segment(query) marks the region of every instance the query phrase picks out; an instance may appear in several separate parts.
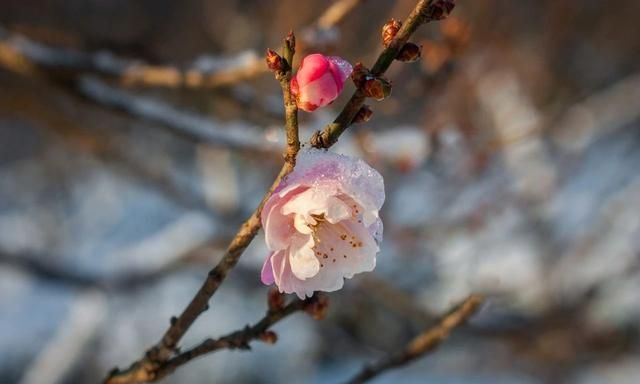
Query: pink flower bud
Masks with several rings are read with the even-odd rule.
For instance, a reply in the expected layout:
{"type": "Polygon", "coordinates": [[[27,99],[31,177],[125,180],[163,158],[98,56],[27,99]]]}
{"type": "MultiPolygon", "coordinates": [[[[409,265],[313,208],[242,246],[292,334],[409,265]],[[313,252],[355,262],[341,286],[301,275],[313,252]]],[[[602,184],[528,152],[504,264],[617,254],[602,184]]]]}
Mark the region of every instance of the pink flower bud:
{"type": "Polygon", "coordinates": [[[352,66],[345,60],[339,57],[328,57],[317,53],[306,56],[303,60],[297,72],[291,81],[291,89],[292,93],[296,98],[298,108],[310,112],[320,107],[326,106],[335,100],[342,90],[346,79],[348,78],[352,71],[352,66]]]}
{"type": "Polygon", "coordinates": [[[315,291],[334,291],[342,288],[345,278],[350,278],[359,273],[373,270],[376,263],[376,256],[382,236],[382,224],[378,213],[384,201],[384,189],[383,180],[379,173],[361,160],[321,150],[310,149],[299,151],[295,168],[277,188],[265,205],[261,216],[267,246],[271,252],[264,264],[262,271],[262,282],[268,285],[275,283],[281,292],[297,294],[301,298],[312,296],[315,291]]]}

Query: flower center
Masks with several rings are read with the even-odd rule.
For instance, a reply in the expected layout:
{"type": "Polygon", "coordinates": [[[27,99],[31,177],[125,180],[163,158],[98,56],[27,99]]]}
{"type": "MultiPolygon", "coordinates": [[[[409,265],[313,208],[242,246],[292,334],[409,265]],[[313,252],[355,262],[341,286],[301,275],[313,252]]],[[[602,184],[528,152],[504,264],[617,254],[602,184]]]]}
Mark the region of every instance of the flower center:
{"type": "Polygon", "coordinates": [[[311,215],[315,221],[315,224],[308,224],[314,243],[313,249],[315,256],[319,259],[321,268],[325,266],[325,263],[335,263],[341,259],[347,259],[364,246],[363,242],[359,237],[355,235],[341,222],[331,224],[322,213],[318,215],[311,215]]]}
{"type": "Polygon", "coordinates": [[[315,224],[308,224],[308,226],[311,230],[311,234],[314,240],[314,248],[317,247],[320,243],[320,238],[318,235],[319,229],[321,224],[326,222],[326,219],[324,213],[320,214],[312,214],[311,217],[315,220],[315,224]]]}

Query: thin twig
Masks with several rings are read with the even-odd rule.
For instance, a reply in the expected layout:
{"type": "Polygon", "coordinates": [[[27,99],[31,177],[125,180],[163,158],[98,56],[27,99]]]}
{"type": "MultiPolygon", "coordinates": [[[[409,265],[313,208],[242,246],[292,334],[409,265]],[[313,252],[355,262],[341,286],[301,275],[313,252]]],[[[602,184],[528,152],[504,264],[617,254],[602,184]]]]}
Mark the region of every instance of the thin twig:
{"type": "MultiPolygon", "coordinates": [[[[0,26],[0,64],[18,72],[32,73],[34,64],[44,67],[75,71],[87,71],[106,76],[117,78],[125,86],[136,86],[197,89],[222,87],[253,79],[268,72],[261,57],[253,52],[244,52],[236,56],[218,60],[230,63],[211,70],[195,68],[183,69],[168,65],[152,65],[137,59],[122,58],[108,51],[86,52],[68,48],[53,47],[10,32],[0,26]]],[[[337,0],[312,24],[322,29],[330,29],[350,13],[363,0],[337,0]]]]}
{"type": "Polygon", "coordinates": [[[258,339],[275,324],[286,317],[298,311],[305,310],[319,299],[315,296],[305,300],[296,299],[284,307],[274,310],[269,310],[263,318],[255,324],[216,339],[207,339],[198,345],[186,351],[179,353],[174,357],[161,364],[154,371],[150,372],[138,370],[129,370],[121,372],[113,371],[107,382],[111,384],[124,384],[145,382],[158,380],[172,373],[178,368],[203,355],[217,351],[221,349],[231,349],[250,350],[249,342],[258,339]]]}
{"type": "MultiPolygon", "coordinates": [[[[229,58],[220,58],[226,65],[207,71],[199,69],[180,69],[170,66],[156,66],[145,63],[141,60],[124,58],[106,51],[100,51],[88,53],[68,48],[53,47],[10,32],[0,26],[0,53],[10,53],[14,56],[18,55],[30,65],[34,64],[48,68],[76,71],[88,71],[107,76],[119,78],[124,85],[138,85],[175,88],[179,87],[190,88],[211,88],[230,85],[242,81],[250,79],[267,72],[258,54],[245,52],[237,56],[229,58]]],[[[22,63],[19,68],[26,68],[22,63]]]]}
{"type": "MultiPolygon", "coordinates": [[[[263,206],[283,177],[292,171],[295,165],[295,159],[300,146],[298,136],[297,107],[289,88],[289,81],[291,77],[291,66],[278,75],[282,86],[285,109],[287,144],[284,154],[285,162],[278,176],[254,213],[245,221],[227,249],[222,259],[216,267],[210,271],[204,283],[180,316],[175,319],[159,343],[148,350],[140,361],[134,363],[130,368],[123,372],[115,371],[104,382],[109,384],[120,383],[137,383],[158,380],[158,371],[175,353],[177,345],[183,336],[200,314],[208,309],[209,300],[221,285],[230,270],[235,266],[241,255],[256,235],[261,226],[260,215],[263,206]]],[[[285,57],[291,62],[295,47],[288,46],[289,36],[285,41],[285,57]]]]}
{"type": "Polygon", "coordinates": [[[372,364],[366,366],[346,383],[351,384],[363,383],[391,369],[406,365],[432,351],[440,345],[450,334],[453,330],[461,325],[469,319],[479,308],[483,301],[482,297],[475,295],[470,296],[441,320],[438,324],[422,333],[409,342],[403,349],[388,356],[372,364]]]}
{"type": "MultiPolygon", "coordinates": [[[[438,5],[439,1],[435,0],[420,0],[410,14],[392,41],[380,54],[371,70],[371,74],[375,76],[379,76],[385,73],[411,35],[423,24],[435,20],[428,15],[432,15],[431,7],[438,5]]],[[[328,148],[337,142],[338,138],[351,124],[355,116],[363,105],[366,98],[362,89],[358,87],[342,111],[334,121],[326,126],[322,132],[317,131],[311,139],[312,146],[318,148],[328,148]]]]}
{"type": "Polygon", "coordinates": [[[182,70],[169,66],[138,65],[129,68],[121,74],[121,80],[124,85],[133,86],[148,86],[178,88],[213,88],[232,85],[242,81],[250,80],[267,72],[261,59],[256,56],[242,62],[242,65],[237,65],[207,73],[197,69],[182,70]]]}
{"type": "Polygon", "coordinates": [[[254,340],[259,339],[275,324],[286,317],[298,311],[304,310],[318,298],[314,296],[312,298],[305,300],[296,299],[292,302],[279,310],[273,311],[269,311],[262,319],[252,326],[248,326],[241,330],[236,331],[216,339],[208,339],[193,348],[183,352],[166,362],[157,372],[157,376],[156,380],[169,375],[179,367],[188,363],[194,359],[209,353],[215,352],[221,349],[231,349],[250,350],[249,343],[254,340]]]}

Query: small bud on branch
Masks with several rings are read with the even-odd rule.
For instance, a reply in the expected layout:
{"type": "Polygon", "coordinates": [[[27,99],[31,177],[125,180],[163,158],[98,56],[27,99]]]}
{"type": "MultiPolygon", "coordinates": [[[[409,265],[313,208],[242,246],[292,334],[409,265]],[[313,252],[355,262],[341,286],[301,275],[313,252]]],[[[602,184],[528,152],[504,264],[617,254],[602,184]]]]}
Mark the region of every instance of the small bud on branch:
{"type": "Polygon", "coordinates": [[[259,339],[263,342],[267,344],[274,344],[277,342],[278,338],[277,334],[274,331],[268,330],[259,335],[259,339]]]}
{"type": "Polygon", "coordinates": [[[285,70],[284,59],[274,51],[268,48],[266,54],[265,59],[268,68],[272,71],[277,72],[281,72],[285,70]]]}
{"type": "Polygon", "coordinates": [[[401,27],[402,23],[392,18],[385,23],[382,29],[382,38],[383,46],[386,47],[389,45],[394,38],[401,27]]]}
{"type": "Polygon", "coordinates": [[[362,88],[365,96],[380,101],[387,97],[391,94],[392,85],[388,80],[383,77],[370,77],[366,79],[362,88]]]}
{"type": "Polygon", "coordinates": [[[449,16],[455,6],[455,0],[436,0],[424,11],[423,15],[426,22],[431,21],[440,20],[444,19],[449,16]]]}
{"type": "Polygon", "coordinates": [[[289,66],[293,66],[292,60],[296,50],[296,41],[295,36],[292,29],[288,34],[284,40],[283,49],[283,55],[289,66]]]}
{"type": "Polygon", "coordinates": [[[365,67],[362,63],[358,62],[353,68],[351,75],[352,80],[357,88],[362,88],[367,78],[371,76],[369,69],[365,67]]]}
{"type": "Polygon", "coordinates": [[[360,109],[354,118],[352,122],[354,124],[359,123],[363,123],[369,121],[373,113],[371,109],[368,105],[364,104],[360,109]]]}
{"type": "Polygon", "coordinates": [[[401,49],[396,58],[398,60],[404,62],[413,62],[418,60],[421,56],[421,48],[422,47],[408,41],[401,49]]]}

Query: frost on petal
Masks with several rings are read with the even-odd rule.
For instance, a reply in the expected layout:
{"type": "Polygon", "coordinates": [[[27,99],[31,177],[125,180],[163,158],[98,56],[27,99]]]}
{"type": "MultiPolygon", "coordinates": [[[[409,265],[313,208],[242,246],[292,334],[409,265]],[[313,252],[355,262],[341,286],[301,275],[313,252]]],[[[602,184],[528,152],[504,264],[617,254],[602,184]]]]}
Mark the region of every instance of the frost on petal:
{"type": "Polygon", "coordinates": [[[347,78],[352,74],[353,68],[351,64],[347,61],[340,57],[335,56],[327,57],[327,58],[331,72],[338,86],[338,92],[341,91],[347,78]]]}
{"type": "Polygon", "coordinates": [[[302,150],[298,153],[296,166],[294,170],[278,188],[283,189],[288,186],[301,185],[311,186],[330,183],[338,185],[341,190],[362,205],[364,210],[375,213],[376,217],[384,202],[385,196],[383,178],[378,172],[362,160],[324,150],[310,148],[302,150]]]}

